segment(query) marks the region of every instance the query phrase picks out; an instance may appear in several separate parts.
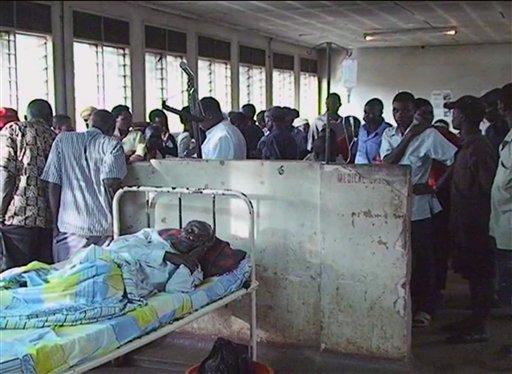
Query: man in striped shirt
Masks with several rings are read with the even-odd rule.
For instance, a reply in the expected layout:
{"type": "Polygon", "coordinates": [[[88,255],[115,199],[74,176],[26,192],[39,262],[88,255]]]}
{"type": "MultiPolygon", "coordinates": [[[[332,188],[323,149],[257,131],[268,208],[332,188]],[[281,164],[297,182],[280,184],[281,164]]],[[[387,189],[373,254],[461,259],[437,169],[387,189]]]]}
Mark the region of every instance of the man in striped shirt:
{"type": "Polygon", "coordinates": [[[112,234],[112,214],[111,209],[112,199],[127,171],[124,153],[121,142],[113,137],[115,121],[111,113],[105,110],[95,111],[90,119],[91,127],[88,131],[82,133],[74,132],[62,133],[55,140],[41,178],[49,183],[49,195],[54,225],[54,239],[53,252],[55,262],[63,261],[79,250],[92,244],[105,245],[110,242],[112,234]]]}

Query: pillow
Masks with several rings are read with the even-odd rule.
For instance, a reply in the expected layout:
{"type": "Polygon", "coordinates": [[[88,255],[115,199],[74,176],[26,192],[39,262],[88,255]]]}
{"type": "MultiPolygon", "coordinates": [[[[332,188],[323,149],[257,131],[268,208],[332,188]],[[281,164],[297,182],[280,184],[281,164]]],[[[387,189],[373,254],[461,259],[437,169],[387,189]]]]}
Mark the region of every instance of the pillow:
{"type": "MultiPolygon", "coordinates": [[[[205,278],[222,275],[236,269],[242,260],[246,257],[245,251],[233,249],[228,242],[222,240],[216,237],[212,245],[208,247],[202,256],[198,260],[205,278]]],[[[158,231],[159,235],[165,240],[168,241],[179,236],[182,230],[178,229],[174,229],[163,229],[158,231]]]]}

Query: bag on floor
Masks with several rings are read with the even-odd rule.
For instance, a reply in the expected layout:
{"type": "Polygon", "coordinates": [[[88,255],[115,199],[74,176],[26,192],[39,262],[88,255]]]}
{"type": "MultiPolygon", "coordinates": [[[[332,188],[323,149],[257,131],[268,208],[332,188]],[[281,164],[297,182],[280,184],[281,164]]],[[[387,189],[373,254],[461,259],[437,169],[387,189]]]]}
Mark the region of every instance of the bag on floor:
{"type": "Polygon", "coordinates": [[[221,338],[218,338],[215,342],[211,351],[207,358],[203,360],[200,366],[200,374],[252,374],[249,355],[248,347],[244,345],[235,343],[229,340],[221,338]]]}

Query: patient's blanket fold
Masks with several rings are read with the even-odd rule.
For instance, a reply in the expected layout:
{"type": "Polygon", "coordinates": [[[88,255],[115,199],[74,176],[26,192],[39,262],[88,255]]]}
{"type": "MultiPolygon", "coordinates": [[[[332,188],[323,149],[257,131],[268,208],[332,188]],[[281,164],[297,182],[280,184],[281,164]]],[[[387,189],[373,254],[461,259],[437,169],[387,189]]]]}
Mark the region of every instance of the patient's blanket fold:
{"type": "Polygon", "coordinates": [[[122,314],[140,305],[141,301],[137,300],[131,300],[126,296],[122,273],[118,265],[112,260],[108,251],[96,246],[91,246],[72,258],[61,268],[37,262],[4,273],[0,279],[0,329],[22,329],[52,326],[67,326],[94,322],[122,314]]]}

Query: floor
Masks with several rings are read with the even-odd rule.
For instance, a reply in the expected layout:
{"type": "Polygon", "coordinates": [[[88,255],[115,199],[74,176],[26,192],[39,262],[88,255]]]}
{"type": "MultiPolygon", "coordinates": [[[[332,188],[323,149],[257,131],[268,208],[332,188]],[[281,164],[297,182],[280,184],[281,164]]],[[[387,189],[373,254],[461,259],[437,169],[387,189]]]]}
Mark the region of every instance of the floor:
{"type": "MultiPolygon", "coordinates": [[[[510,314],[494,312],[489,325],[492,337],[488,343],[452,346],[444,342],[445,335],[440,331],[440,326],[463,317],[469,313],[465,306],[467,305],[467,286],[463,280],[451,273],[449,281],[449,288],[445,294],[444,304],[430,328],[417,330],[413,330],[413,359],[408,364],[382,360],[371,360],[324,353],[320,354],[306,349],[291,349],[260,345],[260,361],[272,367],[276,373],[428,373],[461,373],[459,374],[512,372],[512,368],[500,367],[495,354],[503,343],[512,341],[512,318],[510,314]]],[[[96,374],[118,373],[139,374],[160,373],[167,374],[183,373],[190,367],[207,356],[213,343],[213,339],[201,338],[182,333],[171,335],[140,349],[125,357],[121,367],[106,366],[95,370],[96,374]]]]}

